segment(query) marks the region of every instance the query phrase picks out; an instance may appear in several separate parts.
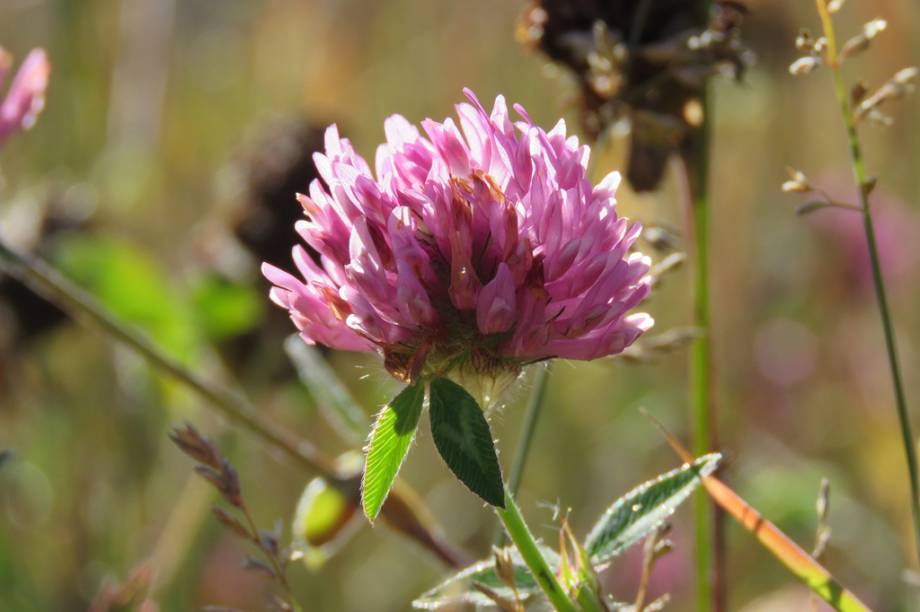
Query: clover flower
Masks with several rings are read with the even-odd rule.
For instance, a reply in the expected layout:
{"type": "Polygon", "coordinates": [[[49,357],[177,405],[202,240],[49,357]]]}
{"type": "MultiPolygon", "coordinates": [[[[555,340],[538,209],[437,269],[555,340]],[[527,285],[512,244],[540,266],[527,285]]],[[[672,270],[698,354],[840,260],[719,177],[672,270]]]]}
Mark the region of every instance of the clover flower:
{"type": "Polygon", "coordinates": [[[295,225],[298,232],[318,256],[314,259],[301,244],[292,249],[298,277],[266,263],[262,272],[272,284],[271,300],[287,309],[305,341],[345,350],[382,352],[387,371],[406,382],[458,370],[485,376],[517,371],[525,364],[554,357],[589,360],[621,352],[654,323],[648,315],[628,313],[649,294],[649,258],[631,249],[642,228],[617,215],[614,196],[620,177],[613,172],[594,187],[585,176],[590,150],[567,132],[562,120],[548,133],[534,124],[522,106],[513,107],[523,120],[513,124],[503,97],[499,96],[489,114],[471,91],[464,90],[470,102],[456,105],[459,122],[423,120],[423,134],[402,116],[393,115],[383,123],[387,141],[377,148],[376,175],[333,124],[325,133],[325,152],[313,156],[320,176],[299,199],[308,217],[295,225]]]}
{"type": "MultiPolygon", "coordinates": [[[[0,146],[12,134],[21,129],[28,129],[33,125],[44,105],[44,94],[48,84],[50,65],[44,50],[34,49],[29,54],[19,69],[5,98],[0,103],[0,146]]],[[[1,86],[12,64],[12,57],[0,47],[0,86],[1,86]]]]}

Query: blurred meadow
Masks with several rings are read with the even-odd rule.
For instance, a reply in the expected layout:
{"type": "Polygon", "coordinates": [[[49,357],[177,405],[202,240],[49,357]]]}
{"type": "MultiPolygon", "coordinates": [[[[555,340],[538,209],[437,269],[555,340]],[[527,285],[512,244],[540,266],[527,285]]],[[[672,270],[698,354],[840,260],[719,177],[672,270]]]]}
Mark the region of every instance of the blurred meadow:
{"type": "MultiPolygon", "coordinates": [[[[38,45],[47,49],[53,68],[46,108],[34,129],[10,141],[0,153],[0,234],[43,255],[125,321],[138,325],[178,360],[208,378],[241,384],[263,414],[333,455],[360,448],[362,439],[340,435],[321,414],[318,396],[297,380],[281,344],[293,328],[268,299],[253,244],[286,268],[296,236],[289,223],[279,234],[265,234],[258,207],[278,203],[292,219],[300,212],[293,191],[307,189],[310,150],[331,122],[371,160],[386,116],[399,112],[412,121],[449,116],[468,85],[486,102],[503,93],[548,129],[561,115],[577,130],[576,88],[570,76],[515,40],[516,24],[528,5],[524,0],[221,0],[0,0],[0,43],[19,59],[38,45]],[[305,179],[281,190],[277,176],[300,155],[305,179]]],[[[809,551],[817,528],[815,505],[822,477],[829,478],[831,539],[824,563],[876,611],[918,610],[920,605],[914,550],[900,437],[861,235],[832,213],[795,216],[798,200],[779,191],[788,164],[804,170],[831,193],[853,198],[843,130],[826,73],[795,80],[787,72],[799,26],[817,27],[811,2],[749,0],[743,36],[758,58],[741,83],[713,80],[712,243],[713,338],[725,481],[809,551]]],[[[99,590],[148,559],[154,572],[153,595],[163,610],[191,610],[210,603],[259,610],[269,582],[240,566],[245,549],[208,511],[213,495],[166,436],[170,425],[189,420],[219,443],[238,469],[244,493],[260,525],[284,524],[285,538],[309,475],[222,419],[198,398],[94,329],[67,321],[8,279],[0,279],[0,448],[13,452],[0,466],[0,611],[86,610],[99,590]]],[[[519,500],[537,534],[551,540],[552,506],[572,507],[571,525],[581,534],[621,492],[681,462],[638,408],[646,408],[682,439],[688,439],[687,355],[683,349],[639,365],[619,359],[556,363],[519,500]]],[[[863,127],[869,172],[880,177],[876,210],[909,404],[920,415],[920,96],[892,105],[895,127],[863,127]]],[[[292,588],[306,610],[406,610],[414,597],[437,583],[447,569],[421,548],[379,526],[360,525],[330,558],[291,566],[292,588]]],[[[447,474],[424,427],[401,476],[421,493],[450,540],[477,558],[488,553],[496,517],[447,474]]],[[[755,612],[810,609],[808,593],[744,531],[728,523],[728,609],[755,612]]],[[[841,30],[854,32],[869,18],[885,16],[889,30],[846,70],[877,85],[903,66],[920,63],[920,4],[912,0],[850,0],[839,19],[841,30]]],[[[399,388],[371,355],[322,352],[369,416],[399,388]]],[[[692,609],[692,537],[689,508],[674,520],[675,550],[655,569],[652,592],[672,592],[671,610],[692,609]]],[[[618,195],[620,213],[651,224],[682,228],[684,213],[673,171],[661,191],[637,196],[624,185],[618,195]]],[[[691,323],[688,269],[669,274],[645,305],[660,332],[691,323]]],[[[512,455],[530,385],[526,380],[491,421],[506,466],[512,455]]],[[[630,598],[642,563],[637,549],[601,574],[612,592],[630,598]]],[[[614,135],[593,148],[591,172],[595,180],[624,165],[625,143],[614,135]]]]}

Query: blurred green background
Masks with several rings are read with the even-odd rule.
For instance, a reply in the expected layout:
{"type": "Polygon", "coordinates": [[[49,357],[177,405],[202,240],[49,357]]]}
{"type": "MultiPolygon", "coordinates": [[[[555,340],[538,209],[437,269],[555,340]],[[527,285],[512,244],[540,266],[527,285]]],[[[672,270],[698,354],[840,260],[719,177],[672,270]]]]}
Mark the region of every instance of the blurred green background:
{"type": "MultiPolygon", "coordinates": [[[[334,454],[350,448],[323,419],[312,395],[289,374],[280,339],[291,330],[265,319],[271,308],[254,259],[233,243],[233,226],[251,200],[252,160],[288,122],[335,123],[371,159],[386,116],[397,111],[414,121],[448,116],[468,85],[486,102],[501,92],[548,128],[562,114],[576,127],[573,81],[514,41],[515,23],[527,6],[524,1],[298,0],[3,0],[0,4],[0,43],[20,59],[34,46],[46,47],[54,67],[46,109],[34,130],[14,139],[0,152],[0,233],[24,237],[45,208],[68,219],[39,249],[124,319],[141,326],[183,363],[212,378],[236,378],[269,417],[334,454]],[[239,334],[270,328],[268,332],[240,343],[239,334]]],[[[717,80],[714,87],[713,234],[714,343],[727,482],[809,550],[815,534],[815,501],[822,476],[831,479],[831,545],[825,562],[839,578],[878,610],[920,610],[917,581],[902,572],[914,556],[908,513],[906,477],[878,319],[862,259],[860,234],[822,213],[802,220],[792,213],[799,201],[778,191],[788,163],[843,197],[852,197],[843,133],[827,73],[794,80],[786,71],[799,25],[817,26],[811,2],[751,0],[744,35],[759,57],[742,85],[717,80]]],[[[209,492],[191,476],[191,464],[166,439],[169,425],[189,419],[217,440],[239,469],[245,494],[260,524],[289,523],[307,477],[246,434],[229,428],[194,397],[91,329],[65,323],[32,338],[6,305],[0,320],[0,446],[16,453],[0,467],[0,610],[84,610],[106,580],[120,580],[147,558],[158,571],[153,595],[163,610],[189,610],[208,603],[258,610],[268,583],[239,564],[246,549],[208,515],[209,492]]],[[[680,463],[638,409],[643,406],[687,438],[686,355],[679,351],[644,366],[607,361],[557,364],[522,488],[521,505],[540,535],[552,539],[550,503],[570,507],[576,533],[584,533],[607,504],[630,487],[680,463]]],[[[863,128],[871,173],[881,176],[877,209],[910,406],[920,411],[920,243],[920,96],[893,104],[894,128],[863,128]]],[[[405,610],[414,596],[437,583],[446,569],[421,550],[384,529],[364,527],[319,569],[294,564],[289,575],[306,610],[405,610]]],[[[402,475],[420,491],[451,539],[476,556],[487,554],[494,529],[494,516],[448,476],[424,428],[402,475]]],[[[912,0],[850,1],[838,21],[848,33],[870,18],[884,15],[890,26],[869,52],[847,65],[848,76],[879,84],[901,67],[920,62],[920,5],[912,0]]],[[[746,533],[729,523],[729,610],[810,610],[807,594],[746,533]]],[[[674,611],[692,608],[690,513],[682,508],[675,520],[676,551],[658,565],[652,590],[672,592],[674,611]]],[[[397,389],[373,357],[329,353],[330,362],[369,413],[397,389]]],[[[684,214],[672,176],[660,193],[638,197],[623,189],[620,210],[645,222],[681,227],[684,214]]],[[[690,321],[687,269],[670,275],[647,303],[660,332],[690,321]]],[[[512,455],[529,387],[525,380],[492,421],[505,464],[512,455]]],[[[633,596],[641,558],[630,553],[602,574],[612,591],[625,600],[633,596]]],[[[624,144],[615,139],[596,149],[591,165],[596,178],[623,165],[624,144]]]]}

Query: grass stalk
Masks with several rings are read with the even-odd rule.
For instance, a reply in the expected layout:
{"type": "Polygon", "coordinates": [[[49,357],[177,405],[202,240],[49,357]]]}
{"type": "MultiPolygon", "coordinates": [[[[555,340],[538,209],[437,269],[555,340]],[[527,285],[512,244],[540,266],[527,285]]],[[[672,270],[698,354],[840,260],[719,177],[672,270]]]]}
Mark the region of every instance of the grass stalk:
{"type": "Polygon", "coordinates": [[[877,303],[882,325],[887,357],[894,391],[896,407],[910,482],[911,505],[916,553],[920,560],[920,486],[918,476],[915,442],[911,427],[897,351],[896,342],[877,245],[869,196],[873,185],[867,174],[855,117],[841,70],[834,25],[825,0],[815,0],[820,18],[824,35],[827,41],[825,60],[832,73],[835,93],[847,134],[852,172],[856,183],[877,303]]]}
{"type": "MultiPolygon", "coordinates": [[[[694,326],[702,332],[690,345],[689,377],[692,444],[692,450],[696,457],[718,450],[717,419],[714,400],[711,345],[710,306],[710,206],[709,179],[711,124],[711,103],[707,84],[700,93],[703,121],[691,138],[683,159],[686,179],[688,231],[693,257],[692,305],[694,326]]],[[[724,556],[722,516],[702,489],[694,494],[695,568],[696,608],[699,612],[724,610],[724,556]]],[[[711,0],[697,0],[696,9],[701,23],[709,23],[711,0]]]]}
{"type": "MultiPolygon", "coordinates": [[[[702,99],[705,120],[684,158],[685,186],[687,203],[688,231],[693,257],[692,305],[693,325],[702,332],[691,343],[689,361],[690,417],[692,436],[692,451],[697,457],[718,450],[717,421],[713,391],[710,313],[710,238],[709,155],[709,106],[704,92],[702,99]]],[[[696,607],[700,612],[723,609],[721,539],[718,515],[713,513],[711,502],[704,491],[699,491],[694,497],[696,607]]]]}
{"type": "MultiPolygon", "coordinates": [[[[762,515],[716,477],[709,475],[702,478],[703,489],[716,505],[737,521],[742,527],[753,535],[763,547],[771,553],[815,594],[839,612],[867,612],[871,609],[838,581],[831,573],[776,526],[762,515]]],[[[652,423],[657,427],[676,454],[686,463],[691,463],[695,457],[653,416],[652,423]]]]}

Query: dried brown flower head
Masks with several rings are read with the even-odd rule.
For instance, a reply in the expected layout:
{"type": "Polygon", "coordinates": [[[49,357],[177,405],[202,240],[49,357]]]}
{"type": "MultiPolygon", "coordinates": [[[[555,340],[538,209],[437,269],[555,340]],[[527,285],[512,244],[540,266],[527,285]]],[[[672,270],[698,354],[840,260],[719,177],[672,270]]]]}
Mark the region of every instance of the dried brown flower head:
{"type": "Polygon", "coordinates": [[[296,238],[293,225],[304,216],[300,207],[293,205],[295,194],[305,191],[312,180],[318,177],[312,157],[315,152],[323,149],[323,130],[303,120],[283,120],[266,127],[245,150],[240,161],[239,170],[244,176],[244,202],[233,225],[233,231],[236,237],[257,260],[278,263],[286,262],[290,256],[290,246],[296,238]]]}
{"type": "Polygon", "coordinates": [[[578,79],[581,91],[583,128],[594,138],[619,120],[628,120],[632,131],[627,176],[633,188],[639,191],[654,190],[659,183],[669,156],[686,148],[703,121],[702,90],[707,77],[723,70],[739,78],[752,55],[740,43],[739,28],[746,10],[738,2],[716,2],[709,14],[697,3],[680,0],[535,0],[519,24],[519,37],[525,44],[539,49],[556,62],[569,68],[578,79]]]}

